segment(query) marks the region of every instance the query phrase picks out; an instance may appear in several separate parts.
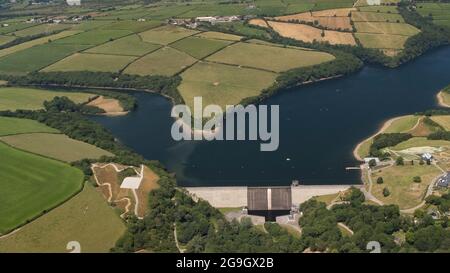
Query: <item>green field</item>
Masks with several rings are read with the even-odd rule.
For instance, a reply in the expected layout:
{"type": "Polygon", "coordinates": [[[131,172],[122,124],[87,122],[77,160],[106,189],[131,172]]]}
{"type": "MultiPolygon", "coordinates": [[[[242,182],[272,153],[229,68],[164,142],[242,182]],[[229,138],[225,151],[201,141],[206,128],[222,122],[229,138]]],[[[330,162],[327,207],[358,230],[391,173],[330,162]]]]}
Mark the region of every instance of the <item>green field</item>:
{"type": "Polygon", "coordinates": [[[86,184],[83,191],[65,203],[21,228],[18,232],[0,240],[0,252],[25,252],[29,253],[52,252],[68,252],[66,246],[69,241],[78,241],[81,245],[81,252],[109,252],[109,249],[113,247],[116,241],[122,236],[126,229],[125,225],[112,208],[106,202],[101,194],[88,184],[86,184]]]}
{"type": "Polygon", "coordinates": [[[390,13],[367,12],[366,12],[352,12],[351,15],[352,20],[356,22],[356,21],[371,22],[381,22],[404,23],[404,19],[403,18],[400,14],[390,13]]]}
{"type": "Polygon", "coordinates": [[[86,52],[93,53],[97,53],[115,55],[141,56],[157,49],[162,46],[149,43],[143,42],[138,35],[132,35],[128,36],[119,39],[87,50],[86,52]]]}
{"type": "Polygon", "coordinates": [[[182,82],[178,88],[180,93],[187,105],[192,106],[194,97],[199,96],[203,97],[203,105],[215,104],[219,105],[225,109],[225,105],[235,105],[242,101],[242,99],[260,95],[262,90],[271,86],[277,77],[276,73],[268,72],[254,69],[240,68],[234,66],[210,63],[197,63],[192,67],[185,71],[181,74],[182,82]]]}
{"type": "Polygon", "coordinates": [[[150,54],[143,57],[132,63],[125,69],[123,73],[128,74],[133,74],[145,76],[146,75],[156,75],[171,76],[177,73],[196,62],[196,59],[185,53],[179,51],[175,49],[168,47],[164,47],[150,54]]]}
{"type": "Polygon", "coordinates": [[[398,118],[391,123],[389,127],[384,130],[383,133],[404,133],[409,131],[413,129],[416,124],[421,116],[412,115],[409,115],[398,118]]]}
{"type": "Polygon", "coordinates": [[[134,61],[137,57],[129,56],[112,55],[100,54],[90,54],[76,53],[58,62],[47,67],[42,70],[44,72],[49,72],[60,71],[64,72],[71,71],[75,71],[114,72],[118,72],[130,63],[134,61]]]}
{"type": "Polygon", "coordinates": [[[57,44],[54,42],[37,46],[0,58],[0,73],[11,75],[22,75],[30,72],[37,71],[76,52],[85,49],[86,45],[71,45],[57,44]]]}
{"type": "Polygon", "coordinates": [[[357,30],[357,32],[370,33],[393,34],[408,36],[412,36],[420,32],[418,29],[408,24],[397,23],[377,22],[355,22],[354,24],[357,30]]]}
{"type": "Polygon", "coordinates": [[[195,7],[184,13],[177,15],[177,17],[184,18],[189,18],[203,16],[217,16],[238,15],[242,15],[250,13],[247,8],[247,5],[243,4],[226,4],[224,5],[212,3],[207,3],[205,4],[196,4],[195,7]]]}
{"type": "Polygon", "coordinates": [[[365,6],[357,8],[361,11],[368,12],[372,12],[389,13],[399,13],[399,12],[396,6],[365,6]]]}
{"type": "Polygon", "coordinates": [[[72,162],[84,159],[97,159],[103,156],[112,156],[113,154],[89,144],[69,138],[68,136],[61,134],[37,133],[33,133],[29,134],[23,134],[0,137],[0,140],[16,148],[37,154],[67,162],[72,162]]]}
{"type": "Polygon", "coordinates": [[[422,147],[426,146],[435,147],[450,146],[450,141],[440,140],[429,140],[425,137],[414,137],[406,141],[400,143],[393,147],[392,148],[393,150],[397,150],[398,151],[414,147],[422,147]]]}
{"type": "Polygon", "coordinates": [[[315,51],[307,51],[296,49],[248,43],[239,43],[230,46],[207,58],[208,61],[242,66],[268,70],[276,72],[280,72],[292,69],[292,68],[310,66],[333,60],[335,57],[327,53],[315,51]]]}
{"type": "Polygon", "coordinates": [[[159,21],[148,21],[140,22],[132,20],[125,20],[123,21],[118,21],[104,27],[102,27],[103,29],[114,30],[125,30],[130,31],[135,33],[142,32],[155,27],[159,26],[163,23],[159,21]]]}
{"type": "Polygon", "coordinates": [[[3,196],[0,200],[0,234],[3,234],[17,227],[38,216],[44,212],[60,204],[80,189],[83,181],[84,175],[80,170],[60,162],[17,150],[10,147],[0,142],[0,196],[3,196]]]}
{"type": "MultiPolygon", "coordinates": [[[[9,23],[9,25],[7,26],[1,26],[0,29],[0,34],[5,34],[21,30],[22,29],[29,28],[35,26],[36,24],[27,23],[23,22],[19,22],[21,23],[9,23]]],[[[5,23],[6,22],[2,21],[1,24],[5,23]]]]}
{"type": "Polygon", "coordinates": [[[0,35],[0,45],[3,45],[16,39],[15,38],[15,37],[12,36],[0,35]]]}
{"type": "Polygon", "coordinates": [[[0,117],[0,136],[13,135],[17,134],[32,133],[58,133],[58,130],[47,126],[34,120],[16,118],[6,117],[0,117]]]}
{"type": "Polygon", "coordinates": [[[417,6],[417,12],[419,12],[422,16],[426,17],[430,17],[432,18],[434,23],[441,26],[445,26],[450,27],[450,3],[418,3],[417,6]]]}
{"type": "Polygon", "coordinates": [[[382,34],[360,33],[355,33],[355,37],[359,40],[363,47],[368,48],[392,49],[403,49],[405,44],[409,37],[409,36],[398,35],[382,34]]]}
{"type": "Polygon", "coordinates": [[[123,30],[116,30],[96,29],[94,30],[88,31],[62,39],[55,41],[56,43],[63,44],[86,45],[97,45],[128,35],[133,33],[131,31],[123,30]]]}
{"type": "Polygon", "coordinates": [[[49,36],[37,39],[7,48],[0,50],[0,57],[1,57],[17,52],[30,48],[34,46],[40,45],[48,43],[49,40],[55,40],[77,34],[80,31],[65,31],[49,36]]]}
{"type": "Polygon", "coordinates": [[[43,109],[43,102],[52,100],[54,97],[58,96],[60,97],[65,96],[77,103],[83,103],[87,101],[95,95],[87,93],[73,92],[68,92],[52,91],[40,89],[36,89],[13,87],[9,87],[5,88],[0,88],[0,111],[9,110],[14,111],[18,109],[31,110],[43,109]]]}
{"type": "Polygon", "coordinates": [[[198,31],[190,30],[179,27],[176,27],[171,25],[167,25],[144,32],[140,33],[139,34],[144,42],[165,45],[169,44],[186,37],[198,33],[198,31]]]}
{"type": "Polygon", "coordinates": [[[195,37],[198,37],[212,39],[224,40],[231,41],[239,41],[243,38],[240,36],[234,35],[225,33],[210,31],[206,32],[202,32],[198,34],[195,35],[195,37]]]}
{"type": "Polygon", "coordinates": [[[446,130],[449,131],[450,129],[450,116],[444,115],[442,116],[431,116],[430,118],[434,121],[438,123],[440,125],[446,130]]]}
{"type": "Polygon", "coordinates": [[[397,204],[402,209],[406,209],[411,208],[421,203],[426,192],[428,186],[434,178],[441,174],[441,171],[433,165],[422,165],[414,164],[416,165],[395,166],[389,167],[373,174],[372,179],[374,182],[379,177],[383,178],[384,183],[382,184],[373,183],[372,194],[381,201],[386,204],[397,204]],[[387,197],[383,196],[382,192],[385,187],[387,187],[391,194],[387,197]],[[422,182],[418,183],[413,182],[413,178],[417,176],[421,177],[422,182]]]}
{"type": "Polygon", "coordinates": [[[72,25],[68,24],[42,24],[36,26],[17,31],[12,33],[14,35],[20,37],[31,36],[41,34],[50,33],[63,30],[68,29],[72,27],[72,25]]]}
{"type": "Polygon", "coordinates": [[[171,48],[172,47],[178,50],[186,53],[197,59],[201,59],[225,47],[232,42],[221,40],[207,39],[195,37],[188,37],[171,44],[171,48]]]}

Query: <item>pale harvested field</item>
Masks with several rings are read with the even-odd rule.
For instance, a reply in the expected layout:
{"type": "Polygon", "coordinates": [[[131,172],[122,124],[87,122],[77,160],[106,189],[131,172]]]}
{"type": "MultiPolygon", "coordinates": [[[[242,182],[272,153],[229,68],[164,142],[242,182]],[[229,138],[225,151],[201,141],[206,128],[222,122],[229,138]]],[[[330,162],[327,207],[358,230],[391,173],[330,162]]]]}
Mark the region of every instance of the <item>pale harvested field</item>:
{"type": "MultiPolygon", "coordinates": [[[[286,21],[286,22],[293,21],[297,21],[302,22],[300,21],[307,22],[316,22],[320,25],[327,28],[332,29],[351,30],[352,26],[350,22],[350,17],[346,16],[347,17],[343,17],[325,16],[317,17],[311,14],[311,12],[305,12],[305,13],[283,16],[276,17],[277,20],[286,21]]],[[[261,20],[265,24],[264,20],[258,19],[253,20],[261,20]]],[[[259,26],[265,27],[263,24],[259,26]]]]}
{"type": "Polygon", "coordinates": [[[249,24],[261,27],[263,27],[267,28],[268,26],[265,20],[257,18],[255,19],[251,19],[249,22],[249,24]]]}
{"type": "Polygon", "coordinates": [[[342,8],[338,9],[332,9],[319,11],[315,11],[313,12],[313,16],[318,17],[335,17],[333,16],[340,17],[348,17],[351,12],[358,10],[355,8],[342,8]]]}
{"type": "Polygon", "coordinates": [[[322,37],[322,30],[306,25],[285,23],[281,22],[272,22],[274,21],[268,23],[274,30],[282,36],[306,42],[312,42],[315,40],[321,42],[328,42],[333,45],[337,44],[356,45],[356,41],[351,33],[345,33],[343,32],[324,30],[325,35],[326,36],[322,37]]]}

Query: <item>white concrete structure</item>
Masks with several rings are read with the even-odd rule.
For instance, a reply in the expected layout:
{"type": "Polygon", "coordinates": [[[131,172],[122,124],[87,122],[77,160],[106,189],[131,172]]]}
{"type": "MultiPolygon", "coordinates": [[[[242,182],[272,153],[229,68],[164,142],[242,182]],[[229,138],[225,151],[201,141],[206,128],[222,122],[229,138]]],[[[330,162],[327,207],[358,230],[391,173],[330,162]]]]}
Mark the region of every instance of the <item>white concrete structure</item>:
{"type": "Polygon", "coordinates": [[[247,206],[247,187],[186,187],[185,189],[191,194],[195,197],[203,199],[209,202],[212,206],[217,208],[236,207],[242,207],[247,206]]]}
{"type": "Polygon", "coordinates": [[[141,183],[143,179],[143,165],[141,165],[141,170],[140,174],[136,177],[126,177],[121,184],[120,188],[125,189],[131,189],[135,190],[139,188],[141,183]]]}
{"type": "MultiPolygon", "coordinates": [[[[186,187],[185,189],[195,198],[200,198],[209,202],[213,207],[220,208],[243,207],[248,206],[248,187],[186,187]]],[[[313,197],[318,196],[338,193],[349,189],[352,185],[298,185],[298,186],[291,186],[292,205],[298,205],[308,200],[313,197]]],[[[269,188],[268,193],[268,197],[269,209],[271,206],[272,201],[270,197],[271,190],[269,188]]],[[[363,185],[353,185],[354,186],[358,187],[363,185]]]]}

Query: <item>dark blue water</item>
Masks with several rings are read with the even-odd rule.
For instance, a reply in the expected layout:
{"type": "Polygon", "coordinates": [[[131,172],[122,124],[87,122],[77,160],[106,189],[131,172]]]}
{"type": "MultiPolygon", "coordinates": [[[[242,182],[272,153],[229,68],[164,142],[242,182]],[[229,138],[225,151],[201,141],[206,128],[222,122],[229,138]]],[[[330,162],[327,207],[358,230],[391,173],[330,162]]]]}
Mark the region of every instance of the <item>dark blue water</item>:
{"type": "Polygon", "coordinates": [[[396,69],[368,66],[357,73],[347,77],[282,91],[264,102],[264,104],[280,105],[280,146],[276,152],[260,152],[259,142],[238,141],[192,142],[176,142],[171,139],[170,130],[173,121],[170,116],[171,104],[167,99],[157,95],[146,93],[135,93],[139,103],[139,110],[123,117],[97,117],[94,119],[108,128],[124,143],[147,158],[160,160],[170,171],[176,172],[179,184],[183,186],[282,185],[289,185],[294,178],[305,184],[337,184],[360,183],[360,171],[346,171],[345,167],[359,165],[352,155],[355,145],[363,139],[374,133],[386,119],[396,116],[437,107],[435,95],[441,89],[450,83],[450,46],[430,52],[414,61],[396,69]]]}

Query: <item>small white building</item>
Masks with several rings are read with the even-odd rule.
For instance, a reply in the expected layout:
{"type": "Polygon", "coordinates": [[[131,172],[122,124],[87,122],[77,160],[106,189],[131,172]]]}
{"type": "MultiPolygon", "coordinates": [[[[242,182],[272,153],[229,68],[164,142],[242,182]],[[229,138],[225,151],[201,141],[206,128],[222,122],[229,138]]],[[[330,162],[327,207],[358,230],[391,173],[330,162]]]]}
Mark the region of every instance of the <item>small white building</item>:
{"type": "Polygon", "coordinates": [[[424,153],[423,155],[422,153],[422,159],[426,161],[431,161],[433,157],[432,154],[428,153],[424,153]]]}
{"type": "Polygon", "coordinates": [[[81,0],[66,0],[66,3],[70,6],[80,6],[81,4],[81,0]]]}
{"type": "Polygon", "coordinates": [[[376,157],[367,157],[363,159],[365,160],[363,161],[367,164],[370,164],[368,163],[372,160],[375,160],[376,164],[380,163],[380,159],[376,157]]]}

